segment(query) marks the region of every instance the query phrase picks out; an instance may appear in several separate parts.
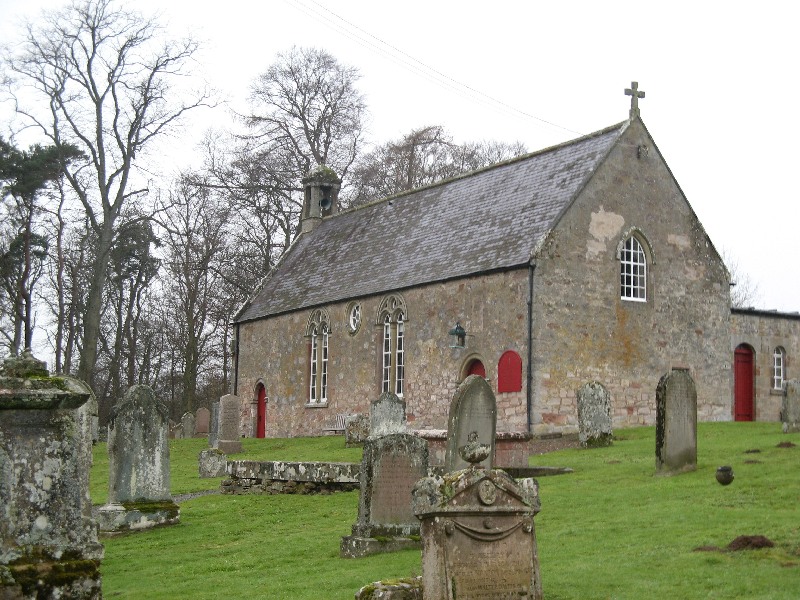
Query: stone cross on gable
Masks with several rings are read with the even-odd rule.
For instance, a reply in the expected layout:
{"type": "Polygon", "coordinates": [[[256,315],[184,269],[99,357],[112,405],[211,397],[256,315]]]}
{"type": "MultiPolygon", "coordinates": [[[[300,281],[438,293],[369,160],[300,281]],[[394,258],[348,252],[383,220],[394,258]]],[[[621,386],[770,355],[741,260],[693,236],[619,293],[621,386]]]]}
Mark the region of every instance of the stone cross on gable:
{"type": "Polygon", "coordinates": [[[631,84],[631,88],[625,88],[625,95],[631,96],[631,106],[629,114],[630,118],[639,117],[640,113],[638,105],[638,98],[645,98],[645,91],[638,91],[638,82],[634,81],[631,84]]]}

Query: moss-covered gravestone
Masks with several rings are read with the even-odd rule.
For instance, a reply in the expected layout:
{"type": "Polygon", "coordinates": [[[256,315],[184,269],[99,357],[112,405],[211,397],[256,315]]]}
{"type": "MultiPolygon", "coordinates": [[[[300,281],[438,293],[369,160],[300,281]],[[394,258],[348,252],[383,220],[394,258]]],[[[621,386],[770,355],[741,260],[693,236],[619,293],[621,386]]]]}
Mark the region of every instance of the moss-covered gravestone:
{"type": "Polygon", "coordinates": [[[91,462],[91,424],[86,420],[91,414],[80,410],[91,398],[91,391],[85,383],[68,377],[49,376],[46,365],[28,353],[5,361],[0,374],[0,598],[53,598],[92,599],[101,597],[99,565],[104,550],[97,540],[97,528],[92,518],[88,484],[88,469],[91,462]]]}
{"type": "Polygon", "coordinates": [[[152,389],[144,385],[137,385],[131,387],[113,409],[108,427],[109,481],[108,503],[99,510],[100,530],[109,532],[150,528],[157,525],[178,523],[179,518],[179,508],[172,500],[170,492],[170,470],[168,436],[169,420],[167,407],[156,398],[152,389]]]}
{"type": "Polygon", "coordinates": [[[610,446],[613,441],[613,436],[610,395],[607,389],[600,383],[595,381],[586,384],[577,391],[577,402],[579,429],[579,440],[582,447],[586,448],[610,446]]]}

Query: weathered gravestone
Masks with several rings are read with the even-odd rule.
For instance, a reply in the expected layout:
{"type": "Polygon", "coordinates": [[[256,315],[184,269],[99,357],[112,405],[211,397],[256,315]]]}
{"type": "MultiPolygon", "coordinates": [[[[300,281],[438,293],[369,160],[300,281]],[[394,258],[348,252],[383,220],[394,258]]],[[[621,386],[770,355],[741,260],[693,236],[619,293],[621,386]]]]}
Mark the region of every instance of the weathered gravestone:
{"type": "Polygon", "coordinates": [[[195,416],[192,412],[187,412],[182,415],[181,420],[181,424],[182,430],[180,438],[183,439],[193,438],[195,434],[195,416]]]}
{"type": "Polygon", "coordinates": [[[385,393],[372,403],[370,412],[371,434],[365,442],[359,478],[360,492],[358,520],[352,527],[352,535],[342,538],[340,557],[353,558],[412,547],[418,547],[419,524],[412,510],[412,491],[416,482],[428,474],[428,450],[426,441],[407,432],[405,426],[405,403],[394,394],[385,393]]]}
{"type": "Polygon", "coordinates": [[[661,377],[656,390],[656,470],[664,474],[677,473],[696,469],[697,459],[697,396],[695,384],[687,369],[672,368],[672,372],[661,377]]]}
{"type": "Polygon", "coordinates": [[[199,478],[206,478],[221,477],[226,475],[227,456],[217,448],[209,448],[201,451],[198,456],[199,478]]]}
{"type": "Polygon", "coordinates": [[[579,426],[579,440],[582,447],[600,447],[611,446],[613,439],[613,435],[610,396],[606,388],[600,383],[595,381],[586,384],[577,391],[577,403],[579,426]]]}
{"type": "Polygon", "coordinates": [[[370,432],[370,415],[362,413],[354,416],[345,424],[345,447],[353,447],[362,446],[368,437],[370,432]]]}
{"type": "Polygon", "coordinates": [[[208,408],[202,407],[197,409],[196,413],[195,428],[195,436],[204,437],[208,435],[210,422],[210,412],[208,408]]]}
{"type": "Polygon", "coordinates": [[[218,448],[219,434],[219,425],[220,403],[219,401],[212,403],[209,427],[209,434],[208,439],[210,448],[218,448]]]}
{"type": "Polygon", "coordinates": [[[468,443],[471,434],[475,433],[481,442],[490,446],[490,454],[481,462],[481,466],[490,469],[494,459],[497,411],[495,397],[488,382],[478,375],[471,375],[460,384],[450,405],[448,421],[448,438],[445,471],[454,471],[462,469],[470,465],[460,455],[458,449],[468,443]]]}
{"type": "Polygon", "coordinates": [[[98,543],[96,525],[92,518],[88,484],[92,439],[92,409],[83,409],[93,395],[86,383],[67,377],[49,376],[46,365],[27,352],[21,356],[6,360],[0,372],[0,599],[60,598],[93,599],[102,597],[99,567],[104,548],[98,543]]]}
{"type": "Polygon", "coordinates": [[[108,426],[109,480],[108,503],[99,509],[98,516],[101,531],[118,531],[144,529],[163,524],[173,524],[179,522],[179,508],[172,500],[170,492],[170,473],[168,433],[168,410],[165,404],[157,399],[152,389],[144,385],[135,385],[128,389],[125,395],[113,408],[108,426]]]}
{"type": "Polygon", "coordinates": [[[790,380],[785,383],[783,394],[781,413],[782,429],[783,433],[795,433],[800,432],[800,380],[790,380]]]}
{"type": "Polygon", "coordinates": [[[541,600],[542,594],[534,519],[540,508],[537,482],[530,478],[515,480],[503,471],[478,467],[490,451],[489,446],[481,443],[474,439],[462,447],[465,462],[472,461],[473,467],[420,480],[413,491],[414,511],[421,522],[422,554],[422,577],[425,600],[541,600]]]}
{"type": "Polygon", "coordinates": [[[217,448],[225,454],[239,453],[243,450],[239,432],[240,414],[240,406],[239,397],[229,394],[222,397],[219,402],[219,423],[217,448]]]}

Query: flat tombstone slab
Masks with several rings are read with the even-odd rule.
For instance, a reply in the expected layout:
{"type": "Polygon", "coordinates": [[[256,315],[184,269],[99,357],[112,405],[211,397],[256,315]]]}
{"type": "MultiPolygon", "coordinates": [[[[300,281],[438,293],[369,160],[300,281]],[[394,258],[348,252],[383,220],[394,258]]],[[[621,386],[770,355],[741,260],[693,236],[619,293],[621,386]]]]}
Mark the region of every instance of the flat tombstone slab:
{"type": "Polygon", "coordinates": [[[610,395],[607,389],[598,382],[590,382],[581,387],[577,393],[577,402],[579,426],[579,441],[583,447],[601,447],[611,445],[613,436],[610,395]]]}
{"type": "Polygon", "coordinates": [[[406,403],[396,395],[389,392],[384,392],[380,397],[372,402],[370,408],[370,437],[376,437],[406,432],[406,403]]]}
{"type": "Polygon", "coordinates": [[[168,433],[169,421],[167,407],[156,398],[152,389],[144,385],[136,385],[131,387],[113,409],[108,428],[109,478],[109,504],[147,500],[171,500],[168,433]]]}
{"type": "Polygon", "coordinates": [[[795,433],[800,432],[800,380],[790,380],[786,382],[783,396],[781,413],[782,429],[784,433],[795,433]]]}
{"type": "Polygon", "coordinates": [[[217,443],[217,447],[226,454],[232,454],[242,452],[242,447],[239,430],[241,411],[240,402],[238,396],[228,394],[221,398],[219,404],[220,408],[219,413],[219,438],[217,443]]]}
{"type": "Polygon", "coordinates": [[[181,419],[182,433],[181,438],[193,438],[195,434],[195,415],[189,412],[183,414],[181,419]]]}
{"type": "Polygon", "coordinates": [[[195,435],[206,435],[209,433],[210,417],[210,410],[204,407],[202,407],[196,410],[195,427],[195,435]]]}
{"type": "Polygon", "coordinates": [[[673,369],[670,373],[663,376],[657,385],[656,396],[657,417],[656,428],[656,467],[658,471],[668,473],[695,470],[697,462],[697,395],[694,382],[687,369],[673,369]]]}
{"type": "Polygon", "coordinates": [[[477,465],[486,468],[491,468],[494,457],[497,411],[495,396],[485,379],[477,375],[471,375],[464,380],[456,391],[449,410],[447,452],[445,466],[445,470],[449,472],[459,470],[471,465],[460,456],[459,449],[471,442],[470,433],[477,432],[477,442],[489,445],[491,449],[489,456],[477,465]]]}

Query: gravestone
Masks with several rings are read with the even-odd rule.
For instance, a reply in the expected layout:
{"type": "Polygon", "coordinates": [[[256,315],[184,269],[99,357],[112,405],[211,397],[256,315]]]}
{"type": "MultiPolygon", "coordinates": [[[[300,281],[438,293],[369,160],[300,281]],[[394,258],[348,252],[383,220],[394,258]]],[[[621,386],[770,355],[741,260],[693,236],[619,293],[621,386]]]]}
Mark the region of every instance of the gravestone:
{"type": "Polygon", "coordinates": [[[88,485],[92,440],[92,407],[84,408],[91,400],[92,392],[84,382],[68,377],[50,376],[44,364],[26,351],[23,355],[6,360],[0,370],[0,598],[62,598],[93,599],[102,597],[99,567],[104,548],[98,542],[88,485]]]}
{"type": "Polygon", "coordinates": [[[394,394],[384,393],[371,406],[371,434],[364,443],[359,481],[360,485],[359,511],[357,521],[352,528],[352,535],[343,537],[339,556],[346,558],[355,558],[377,553],[394,551],[420,546],[416,538],[419,532],[419,524],[412,510],[412,491],[416,481],[428,475],[428,450],[426,441],[405,431],[405,403],[394,394]]]}
{"type": "Polygon", "coordinates": [[[183,439],[183,428],[182,423],[176,423],[170,420],[168,424],[168,435],[169,439],[183,439]]]}
{"type": "Polygon", "coordinates": [[[198,457],[199,477],[204,478],[222,477],[226,474],[227,456],[219,450],[214,448],[208,448],[200,452],[198,457]]]}
{"type": "Polygon", "coordinates": [[[480,465],[489,469],[493,463],[494,457],[497,412],[495,397],[487,381],[478,375],[471,375],[460,384],[450,405],[448,421],[448,439],[445,466],[445,471],[450,472],[465,468],[470,465],[459,455],[459,448],[467,444],[472,433],[476,433],[479,441],[490,446],[490,454],[480,465]]]}
{"type": "Polygon", "coordinates": [[[361,413],[355,416],[349,420],[345,426],[345,447],[353,447],[362,446],[369,435],[370,429],[370,415],[361,413]]]}
{"type": "Polygon", "coordinates": [[[478,467],[484,454],[476,453],[470,457],[475,466],[453,473],[421,479],[413,491],[415,515],[421,520],[423,590],[425,600],[478,600],[514,599],[541,600],[542,594],[534,518],[540,509],[537,481],[530,478],[515,480],[503,471],[478,467]]]}
{"type": "Polygon", "coordinates": [[[613,435],[610,396],[606,388],[600,383],[595,381],[586,384],[577,391],[577,403],[579,427],[579,440],[582,447],[600,447],[611,446],[613,439],[613,435]]]}
{"type": "Polygon", "coordinates": [[[783,433],[795,433],[800,432],[800,380],[787,380],[784,386],[781,413],[782,429],[783,433]]]}
{"type": "Polygon", "coordinates": [[[239,431],[240,415],[240,404],[238,396],[229,394],[222,397],[219,402],[219,422],[217,448],[225,454],[231,454],[243,452],[239,431]]]}
{"type": "Polygon", "coordinates": [[[170,473],[168,433],[169,419],[167,406],[157,399],[152,389],[144,385],[133,385],[113,408],[108,425],[109,481],[108,503],[98,510],[101,531],[118,531],[144,529],[159,525],[178,523],[179,518],[179,508],[172,500],[170,490],[170,473]]]}
{"type": "Polygon", "coordinates": [[[219,423],[220,401],[212,402],[209,426],[209,434],[208,439],[210,448],[218,448],[219,434],[219,423]]]}
{"type": "Polygon", "coordinates": [[[696,469],[697,459],[697,398],[696,387],[688,369],[673,368],[671,372],[661,377],[656,390],[656,470],[664,474],[677,473],[696,469]]]}
{"type": "Polygon", "coordinates": [[[195,423],[195,436],[200,436],[204,437],[208,435],[210,422],[210,412],[208,408],[202,407],[197,409],[195,423]]]}
{"type": "Polygon", "coordinates": [[[182,415],[181,420],[181,424],[182,430],[181,435],[181,439],[193,438],[195,434],[195,418],[194,414],[190,412],[187,412],[182,415]]]}

